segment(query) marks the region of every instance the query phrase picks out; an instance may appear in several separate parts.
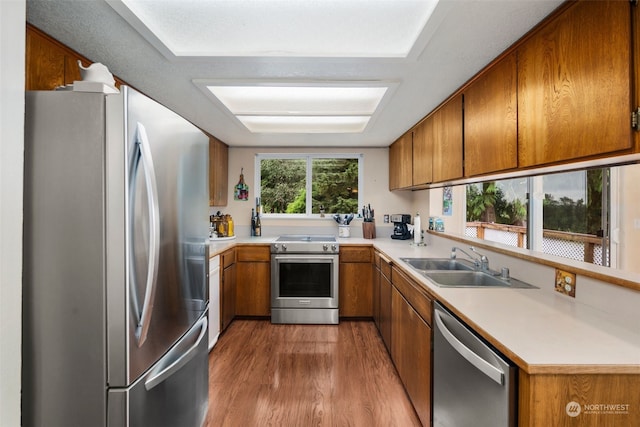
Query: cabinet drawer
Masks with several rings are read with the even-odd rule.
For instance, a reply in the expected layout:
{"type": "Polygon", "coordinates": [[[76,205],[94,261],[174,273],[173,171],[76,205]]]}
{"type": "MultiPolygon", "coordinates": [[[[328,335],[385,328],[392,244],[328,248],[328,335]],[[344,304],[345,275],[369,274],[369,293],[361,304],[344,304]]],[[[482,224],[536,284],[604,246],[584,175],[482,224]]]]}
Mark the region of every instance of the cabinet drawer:
{"type": "Polygon", "coordinates": [[[419,285],[414,282],[398,269],[394,267],[392,269],[392,284],[404,297],[421,317],[430,325],[432,317],[432,300],[427,293],[418,288],[419,285]]]}
{"type": "Polygon", "coordinates": [[[340,258],[340,262],[353,262],[372,263],[372,248],[369,246],[342,246],[341,244],[339,254],[340,258]]]}
{"type": "Polygon", "coordinates": [[[270,260],[270,245],[248,245],[246,246],[239,246],[236,248],[237,254],[237,261],[242,262],[246,261],[269,262],[270,260]]]}
{"type": "Polygon", "coordinates": [[[221,264],[223,269],[228,267],[236,262],[236,253],[235,248],[227,251],[221,254],[221,258],[222,260],[221,264]]]}

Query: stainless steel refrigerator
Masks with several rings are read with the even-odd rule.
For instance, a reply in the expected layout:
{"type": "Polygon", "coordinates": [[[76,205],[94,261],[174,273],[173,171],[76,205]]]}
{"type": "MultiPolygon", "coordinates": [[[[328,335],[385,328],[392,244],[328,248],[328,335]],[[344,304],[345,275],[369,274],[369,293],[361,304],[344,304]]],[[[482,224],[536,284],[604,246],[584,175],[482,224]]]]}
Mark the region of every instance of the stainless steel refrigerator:
{"type": "Polygon", "coordinates": [[[207,309],[208,305],[208,138],[191,123],[132,89],[124,86],[119,94],[62,91],[26,92],[25,149],[22,417],[24,426],[70,427],[77,426],[181,426],[201,426],[205,421],[208,405],[207,309]]]}

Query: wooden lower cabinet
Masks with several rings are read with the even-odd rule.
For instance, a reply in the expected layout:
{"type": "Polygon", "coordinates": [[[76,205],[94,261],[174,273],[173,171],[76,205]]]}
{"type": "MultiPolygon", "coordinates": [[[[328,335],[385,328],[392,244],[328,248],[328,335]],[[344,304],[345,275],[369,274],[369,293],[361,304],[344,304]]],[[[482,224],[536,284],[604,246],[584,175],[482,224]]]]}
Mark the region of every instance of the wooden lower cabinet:
{"type": "Polygon", "coordinates": [[[387,258],[380,254],[379,283],[379,303],[378,328],[383,341],[388,351],[391,352],[391,300],[392,302],[391,268],[390,261],[386,259],[387,258]]]}
{"type": "Polygon", "coordinates": [[[408,395],[423,425],[429,427],[431,420],[431,349],[432,331],[430,326],[413,308],[396,288],[392,286],[391,309],[391,335],[392,339],[391,356],[408,395]]]}
{"type": "Polygon", "coordinates": [[[558,427],[571,426],[590,427],[613,426],[640,426],[640,376],[636,374],[530,374],[520,371],[519,378],[519,390],[518,427],[558,427]]]}
{"type": "Polygon", "coordinates": [[[270,249],[269,245],[241,245],[236,247],[237,254],[236,295],[235,314],[239,316],[270,316],[270,281],[271,277],[270,258],[270,249]]]}
{"type": "Polygon", "coordinates": [[[339,280],[339,313],[341,317],[373,317],[373,272],[372,267],[373,255],[371,246],[357,245],[349,246],[341,244],[340,249],[339,280]]]}
{"type": "Polygon", "coordinates": [[[374,322],[378,330],[380,331],[380,283],[381,279],[380,264],[380,255],[378,251],[374,251],[374,262],[372,266],[372,306],[372,311],[374,322]]]}
{"type": "Polygon", "coordinates": [[[221,271],[220,290],[221,294],[220,299],[221,331],[224,331],[232,321],[235,316],[236,298],[236,253],[235,248],[222,252],[221,259],[221,271]]]}

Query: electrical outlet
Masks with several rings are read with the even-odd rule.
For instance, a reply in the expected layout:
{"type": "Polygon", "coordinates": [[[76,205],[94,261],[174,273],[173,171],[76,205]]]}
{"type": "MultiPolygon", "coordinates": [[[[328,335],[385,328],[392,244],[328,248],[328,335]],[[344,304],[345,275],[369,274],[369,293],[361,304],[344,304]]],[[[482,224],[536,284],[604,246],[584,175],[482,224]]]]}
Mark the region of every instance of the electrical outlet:
{"type": "Polygon", "coordinates": [[[556,269],[555,290],[558,292],[575,298],[576,286],[576,277],[575,273],[571,273],[560,269],[556,269]]]}

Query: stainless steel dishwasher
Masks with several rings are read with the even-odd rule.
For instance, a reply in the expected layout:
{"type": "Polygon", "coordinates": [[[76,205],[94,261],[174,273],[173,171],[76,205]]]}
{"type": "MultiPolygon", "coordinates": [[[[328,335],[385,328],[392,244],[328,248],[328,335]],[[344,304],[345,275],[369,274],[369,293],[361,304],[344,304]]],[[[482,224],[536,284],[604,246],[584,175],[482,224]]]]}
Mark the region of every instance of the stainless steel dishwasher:
{"type": "Polygon", "coordinates": [[[436,301],[434,309],[433,376],[433,427],[490,427],[515,426],[517,422],[516,405],[516,387],[517,367],[478,336],[462,322],[436,301]]]}

